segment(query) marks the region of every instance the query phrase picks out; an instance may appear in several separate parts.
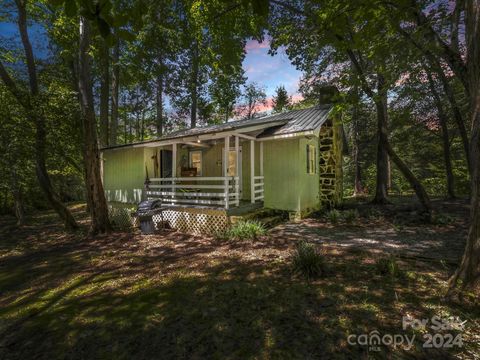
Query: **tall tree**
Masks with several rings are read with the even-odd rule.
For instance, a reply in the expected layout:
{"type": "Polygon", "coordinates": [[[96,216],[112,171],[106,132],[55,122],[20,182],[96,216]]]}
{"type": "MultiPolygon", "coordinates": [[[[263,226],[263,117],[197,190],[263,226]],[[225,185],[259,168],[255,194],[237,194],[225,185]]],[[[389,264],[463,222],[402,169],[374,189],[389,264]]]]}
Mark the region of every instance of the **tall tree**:
{"type": "Polygon", "coordinates": [[[362,182],[362,172],[360,159],[361,157],[361,151],[360,134],[361,124],[360,126],[359,96],[358,87],[354,86],[353,102],[352,107],[352,120],[351,118],[352,126],[352,159],[354,163],[354,189],[353,196],[364,196],[364,190],[362,182]]]}
{"type": "Polygon", "coordinates": [[[94,106],[94,102],[92,86],[92,77],[90,47],[91,43],[91,27],[88,20],[80,15],[80,21],[79,32],[80,36],[79,57],[79,77],[80,105],[82,112],[82,124],[84,139],[84,156],[85,178],[87,193],[87,201],[90,211],[91,217],[90,234],[94,235],[100,233],[105,233],[110,231],[111,227],[108,214],[108,208],[102,182],[100,168],[100,157],[97,138],[97,125],[94,106]]]}
{"type": "Polygon", "coordinates": [[[275,91],[276,92],[274,96],[272,101],[273,103],[273,111],[277,113],[290,109],[291,105],[291,97],[289,96],[287,91],[283,85],[278,87],[277,87],[275,91]]]}
{"type": "Polygon", "coordinates": [[[455,198],[455,193],[454,178],[452,168],[450,145],[450,138],[448,129],[448,125],[447,116],[444,109],[440,95],[436,89],[436,85],[433,78],[431,73],[426,70],[432,96],[433,96],[435,104],[437,108],[439,120],[441,128],[442,136],[445,165],[447,188],[448,197],[452,199],[455,198]]]}
{"type": "Polygon", "coordinates": [[[388,93],[400,75],[399,66],[405,62],[405,57],[398,56],[404,46],[397,35],[389,27],[382,14],[377,14],[374,21],[365,21],[365,17],[372,16],[368,9],[347,2],[327,1],[320,4],[314,1],[303,2],[301,8],[279,1],[272,1],[275,5],[271,31],[273,39],[271,44],[275,51],[281,45],[287,46],[287,53],[294,64],[317,80],[326,73],[331,73],[333,69],[332,59],[341,70],[347,61],[351,63],[361,90],[375,104],[377,117],[377,172],[376,191],[374,202],[383,204],[387,202],[388,176],[388,158],[390,157],[414,190],[426,214],[431,214],[431,205],[427,193],[416,177],[396,153],[388,139],[388,93]]]}
{"type": "Polygon", "coordinates": [[[103,40],[100,45],[99,63],[100,71],[100,112],[99,116],[100,128],[100,135],[99,137],[101,146],[107,146],[109,143],[109,116],[110,84],[110,50],[107,42],[103,40]]]}
{"type": "Polygon", "coordinates": [[[113,48],[112,65],[112,77],[111,92],[111,112],[109,130],[109,145],[117,145],[118,130],[119,116],[118,118],[119,110],[119,104],[120,82],[120,66],[119,62],[120,58],[120,39],[116,33],[115,36],[115,43],[113,48]]]}
{"type": "Polygon", "coordinates": [[[470,102],[470,109],[472,128],[470,140],[471,148],[470,152],[471,156],[471,206],[470,225],[464,253],[460,265],[453,275],[450,280],[450,290],[452,290],[461,283],[461,288],[471,287],[477,285],[480,279],[480,40],[480,0],[465,0],[465,21],[466,43],[467,55],[464,67],[467,77],[467,83],[470,102]]]}
{"type": "Polygon", "coordinates": [[[12,78],[2,62],[0,62],[0,77],[9,90],[23,107],[36,128],[36,149],[35,153],[37,178],[40,186],[45,195],[47,200],[63,221],[67,229],[73,229],[77,228],[77,224],[71,213],[68,209],[60,200],[58,194],[54,191],[46,166],[46,138],[45,117],[41,108],[42,99],[38,79],[35,59],[27,28],[27,2],[24,0],[16,0],[15,2],[17,9],[17,22],[25,55],[25,60],[28,74],[29,84],[29,92],[24,91],[12,78]]]}
{"type": "Polygon", "coordinates": [[[244,86],[244,90],[241,97],[242,101],[238,107],[237,114],[242,117],[248,119],[252,119],[258,113],[262,106],[266,105],[266,94],[264,89],[257,83],[253,82],[248,84],[244,86]]]}
{"type": "Polygon", "coordinates": [[[454,21],[459,22],[463,19],[463,24],[453,26],[454,31],[447,37],[451,42],[447,42],[444,35],[445,29],[434,25],[433,18],[438,15],[433,9],[427,12],[423,1],[415,0],[405,3],[384,2],[387,12],[393,19],[398,31],[412,42],[417,44],[425,53],[429,52],[438,62],[445,61],[461,83],[467,100],[468,98],[471,129],[469,149],[471,181],[471,204],[470,225],[464,254],[460,265],[450,280],[450,293],[461,284],[461,289],[475,285],[479,281],[480,275],[480,150],[480,27],[480,0],[468,0],[456,2],[454,21]],[[459,52],[460,33],[455,30],[464,26],[465,53],[459,52]],[[404,24],[412,25],[405,31],[401,31],[404,24]]]}

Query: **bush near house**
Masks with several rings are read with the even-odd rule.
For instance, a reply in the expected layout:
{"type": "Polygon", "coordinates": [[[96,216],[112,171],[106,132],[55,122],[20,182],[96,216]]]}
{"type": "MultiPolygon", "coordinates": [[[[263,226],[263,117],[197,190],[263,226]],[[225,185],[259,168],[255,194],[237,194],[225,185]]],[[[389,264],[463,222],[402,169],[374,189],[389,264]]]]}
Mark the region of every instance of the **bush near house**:
{"type": "Polygon", "coordinates": [[[262,236],[266,235],[266,229],[262,223],[258,221],[254,220],[242,220],[232,225],[232,227],[228,229],[223,233],[217,235],[217,238],[223,239],[234,240],[254,240],[262,236]]]}

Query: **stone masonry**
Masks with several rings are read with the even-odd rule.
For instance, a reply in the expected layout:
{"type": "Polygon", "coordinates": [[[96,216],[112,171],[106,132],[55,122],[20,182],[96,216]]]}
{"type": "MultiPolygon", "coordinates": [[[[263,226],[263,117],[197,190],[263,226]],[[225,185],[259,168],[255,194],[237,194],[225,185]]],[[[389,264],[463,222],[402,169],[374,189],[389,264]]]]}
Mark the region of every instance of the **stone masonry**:
{"type": "Polygon", "coordinates": [[[321,129],[319,136],[319,155],[318,159],[319,163],[319,170],[320,202],[322,207],[331,208],[337,206],[341,202],[342,196],[342,140],[339,125],[335,124],[325,124],[321,129]]]}

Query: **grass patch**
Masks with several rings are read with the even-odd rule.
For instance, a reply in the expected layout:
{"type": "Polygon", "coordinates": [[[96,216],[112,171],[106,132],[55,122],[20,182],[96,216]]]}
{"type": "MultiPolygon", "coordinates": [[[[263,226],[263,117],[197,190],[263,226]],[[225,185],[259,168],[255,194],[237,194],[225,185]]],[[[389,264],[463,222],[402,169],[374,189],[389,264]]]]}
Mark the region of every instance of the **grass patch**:
{"type": "Polygon", "coordinates": [[[318,278],[325,274],[325,264],[323,255],[316,249],[315,245],[302,241],[297,244],[293,257],[292,263],[293,271],[303,276],[308,279],[318,278]]]}
{"type": "Polygon", "coordinates": [[[337,209],[333,209],[329,211],[328,211],[326,215],[329,222],[335,225],[336,223],[337,225],[341,217],[340,213],[337,209]]]}
{"type": "Polygon", "coordinates": [[[342,214],[343,218],[347,224],[351,224],[355,222],[359,217],[359,213],[357,209],[351,209],[344,211],[342,214]]]}
{"type": "Polygon", "coordinates": [[[248,220],[244,221],[240,221],[236,223],[230,228],[223,233],[218,235],[217,238],[221,238],[231,240],[255,240],[262,236],[266,235],[267,231],[263,224],[261,222],[254,220],[248,220]]]}
{"type": "Polygon", "coordinates": [[[398,264],[397,258],[396,257],[392,255],[393,256],[382,257],[376,260],[375,265],[375,267],[377,274],[384,276],[399,277],[403,275],[403,273],[398,264]]]}

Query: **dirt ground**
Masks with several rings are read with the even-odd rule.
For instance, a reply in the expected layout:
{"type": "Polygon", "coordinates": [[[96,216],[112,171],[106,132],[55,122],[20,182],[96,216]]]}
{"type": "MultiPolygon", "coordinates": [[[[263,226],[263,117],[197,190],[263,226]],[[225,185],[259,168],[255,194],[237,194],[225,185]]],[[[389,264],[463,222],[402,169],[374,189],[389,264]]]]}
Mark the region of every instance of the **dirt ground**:
{"type": "Polygon", "coordinates": [[[124,359],[371,359],[397,358],[402,359],[452,358],[477,359],[480,353],[480,309],[477,294],[469,294],[463,302],[445,302],[446,282],[461,254],[466,230],[467,202],[439,202],[435,204],[438,213],[443,215],[436,224],[418,224],[415,212],[394,204],[383,212],[361,204],[357,206],[360,216],[348,224],[342,220],[334,225],[324,216],[278,225],[264,237],[251,241],[228,241],[184,234],[173,231],[147,236],[134,232],[119,232],[91,239],[85,237],[88,220],[82,205],[72,206],[76,218],[82,222],[82,230],[76,233],[65,233],[52,212],[34,214],[29,226],[17,229],[12,218],[0,218],[0,359],[84,359],[89,358],[124,359]],[[455,316],[467,322],[465,330],[444,330],[442,334],[461,335],[462,345],[450,348],[424,348],[424,338],[430,330],[402,329],[402,317],[429,318],[436,315],[444,318],[455,316]],[[291,257],[300,239],[315,243],[324,256],[327,272],[322,278],[309,281],[291,272],[291,257]],[[407,334],[416,336],[413,347],[383,345],[379,348],[347,343],[348,335],[373,332],[388,334],[407,334]],[[396,254],[401,272],[394,277],[376,272],[376,261],[392,253],[396,254]]]}
{"type": "Polygon", "coordinates": [[[426,224],[418,221],[418,213],[408,205],[409,199],[405,203],[395,204],[384,207],[373,206],[365,203],[361,204],[347,204],[347,207],[358,209],[360,217],[351,224],[330,224],[328,219],[308,218],[298,222],[292,222],[279,225],[271,231],[272,236],[278,236],[293,239],[303,239],[330,247],[371,251],[375,253],[386,253],[417,258],[444,261],[453,265],[459,262],[463,253],[467,232],[468,210],[469,206],[467,200],[433,201],[433,206],[436,214],[442,221],[435,222],[435,215],[433,224],[426,224]]]}

